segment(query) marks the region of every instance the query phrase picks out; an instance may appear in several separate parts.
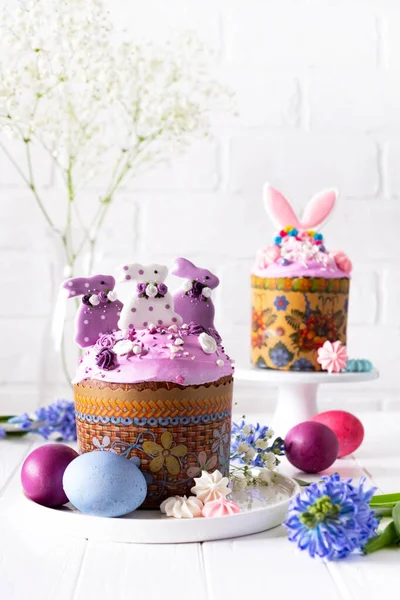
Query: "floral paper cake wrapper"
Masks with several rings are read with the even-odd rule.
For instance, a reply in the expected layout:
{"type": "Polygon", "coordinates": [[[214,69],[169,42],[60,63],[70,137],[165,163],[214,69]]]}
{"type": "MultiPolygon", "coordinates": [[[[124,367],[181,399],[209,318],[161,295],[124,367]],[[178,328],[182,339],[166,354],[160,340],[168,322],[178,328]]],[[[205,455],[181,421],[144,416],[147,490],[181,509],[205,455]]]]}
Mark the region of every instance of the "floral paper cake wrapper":
{"type": "Polygon", "coordinates": [[[251,335],[252,363],[258,367],[281,370],[320,371],[322,366],[317,362],[317,351],[327,339],[332,342],[339,340],[346,345],[347,314],[348,310],[349,278],[330,279],[305,277],[297,278],[264,278],[252,275],[252,331],[251,335]]]}
{"type": "Polygon", "coordinates": [[[142,508],[158,508],[163,500],[172,495],[188,495],[194,484],[193,477],[199,476],[204,467],[210,472],[218,468],[226,477],[229,472],[233,377],[225,377],[216,382],[197,386],[181,386],[165,383],[135,384],[116,384],[87,380],[74,386],[78,444],[81,453],[97,450],[119,453],[136,463],[145,475],[148,485],[148,494],[142,508]]]}

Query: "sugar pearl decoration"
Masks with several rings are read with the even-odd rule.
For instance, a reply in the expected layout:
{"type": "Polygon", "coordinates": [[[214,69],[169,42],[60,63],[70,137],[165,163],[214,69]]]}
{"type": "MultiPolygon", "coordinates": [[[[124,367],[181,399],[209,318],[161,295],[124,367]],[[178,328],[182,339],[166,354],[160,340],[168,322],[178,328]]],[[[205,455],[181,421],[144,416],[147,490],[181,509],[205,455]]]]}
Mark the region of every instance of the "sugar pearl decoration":
{"type": "Polygon", "coordinates": [[[224,361],[222,359],[218,359],[216,362],[217,366],[220,367],[224,366],[224,361]]]}

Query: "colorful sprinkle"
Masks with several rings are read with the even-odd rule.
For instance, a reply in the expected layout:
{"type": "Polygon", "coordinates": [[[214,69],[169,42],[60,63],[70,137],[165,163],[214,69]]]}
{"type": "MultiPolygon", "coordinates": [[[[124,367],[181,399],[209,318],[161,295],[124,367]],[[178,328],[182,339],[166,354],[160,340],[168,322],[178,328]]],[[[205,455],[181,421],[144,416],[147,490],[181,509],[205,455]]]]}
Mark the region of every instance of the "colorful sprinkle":
{"type": "Polygon", "coordinates": [[[274,243],[278,245],[280,245],[282,241],[282,237],[280,236],[276,236],[274,239],[274,243]]]}

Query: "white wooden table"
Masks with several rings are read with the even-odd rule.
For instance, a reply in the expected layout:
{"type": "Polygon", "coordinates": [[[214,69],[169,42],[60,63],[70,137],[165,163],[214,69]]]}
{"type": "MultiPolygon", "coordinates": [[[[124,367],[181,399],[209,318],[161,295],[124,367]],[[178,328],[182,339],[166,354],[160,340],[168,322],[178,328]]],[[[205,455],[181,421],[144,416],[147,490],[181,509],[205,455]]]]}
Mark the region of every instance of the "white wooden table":
{"type": "MultiPolygon", "coordinates": [[[[136,599],[181,600],[186,597],[192,600],[263,598],[322,600],[369,600],[373,598],[398,597],[398,581],[400,569],[400,549],[384,550],[366,557],[352,557],[344,561],[328,562],[313,560],[305,553],[301,553],[288,541],[283,527],[242,538],[199,544],[173,545],[147,545],[104,543],[70,537],[59,537],[56,530],[51,536],[38,537],[20,525],[18,513],[12,521],[2,518],[2,502],[15,492],[14,478],[19,478],[20,463],[37,442],[33,437],[0,442],[0,600],[125,600],[136,599]]],[[[361,416],[367,433],[364,443],[356,455],[336,462],[329,471],[356,478],[365,475],[383,492],[400,491],[400,413],[368,413],[361,416]]],[[[293,476],[293,469],[285,463],[281,471],[293,476]]],[[[264,416],[262,422],[269,423],[264,416]]]]}

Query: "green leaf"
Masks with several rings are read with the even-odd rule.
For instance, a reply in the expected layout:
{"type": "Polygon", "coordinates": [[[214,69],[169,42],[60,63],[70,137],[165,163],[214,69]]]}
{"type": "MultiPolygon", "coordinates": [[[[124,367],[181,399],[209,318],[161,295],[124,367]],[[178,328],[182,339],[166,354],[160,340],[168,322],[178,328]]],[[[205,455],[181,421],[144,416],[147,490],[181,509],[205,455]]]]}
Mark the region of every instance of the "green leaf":
{"type": "Polygon", "coordinates": [[[8,421],[8,420],[12,418],[12,416],[0,416],[0,422],[4,422],[3,423],[8,421]]]}
{"type": "Polygon", "coordinates": [[[376,506],[383,507],[391,505],[393,508],[400,500],[400,493],[391,493],[393,494],[374,495],[370,501],[370,507],[373,508],[376,506]]]}
{"type": "Polygon", "coordinates": [[[393,509],[392,512],[393,522],[398,536],[400,539],[400,503],[397,503],[393,509]]]}
{"type": "Polygon", "coordinates": [[[377,551],[383,548],[396,545],[399,541],[399,537],[395,526],[393,520],[385,529],[382,533],[379,534],[375,537],[370,539],[365,545],[363,549],[364,554],[369,554],[373,552],[377,551]]]}
{"type": "Polygon", "coordinates": [[[277,318],[277,315],[273,314],[274,315],[270,315],[266,318],[264,323],[265,327],[265,328],[269,328],[272,324],[273,325],[277,318]]]}
{"type": "Polygon", "coordinates": [[[392,510],[393,510],[391,506],[387,507],[378,507],[374,506],[373,509],[374,512],[377,517],[391,517],[392,515],[392,510]]]}
{"type": "Polygon", "coordinates": [[[292,315],[298,317],[298,319],[302,322],[303,322],[306,316],[306,313],[297,309],[293,309],[292,311],[292,315]]]}
{"type": "Polygon", "coordinates": [[[300,479],[298,478],[294,478],[295,481],[302,487],[306,487],[310,485],[311,485],[312,482],[308,482],[300,479]]]}
{"type": "Polygon", "coordinates": [[[298,331],[300,329],[301,321],[300,323],[297,319],[290,315],[286,315],[285,318],[286,322],[294,329],[298,331]]]}

